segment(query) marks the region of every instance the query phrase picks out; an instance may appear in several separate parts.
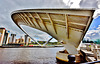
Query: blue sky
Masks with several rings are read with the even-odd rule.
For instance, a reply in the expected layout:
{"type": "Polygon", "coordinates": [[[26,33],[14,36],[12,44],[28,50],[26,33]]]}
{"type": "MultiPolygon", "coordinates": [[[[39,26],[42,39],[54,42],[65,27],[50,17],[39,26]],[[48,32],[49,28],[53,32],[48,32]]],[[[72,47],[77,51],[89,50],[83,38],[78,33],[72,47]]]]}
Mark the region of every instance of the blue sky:
{"type": "Polygon", "coordinates": [[[97,29],[100,24],[100,16],[96,17],[98,18],[93,19],[93,20],[90,26],[89,30],[97,30],[97,29]]]}
{"type": "Polygon", "coordinates": [[[100,16],[96,17],[98,18],[93,19],[93,20],[86,34],[84,38],[90,40],[100,39],[100,16]]]}

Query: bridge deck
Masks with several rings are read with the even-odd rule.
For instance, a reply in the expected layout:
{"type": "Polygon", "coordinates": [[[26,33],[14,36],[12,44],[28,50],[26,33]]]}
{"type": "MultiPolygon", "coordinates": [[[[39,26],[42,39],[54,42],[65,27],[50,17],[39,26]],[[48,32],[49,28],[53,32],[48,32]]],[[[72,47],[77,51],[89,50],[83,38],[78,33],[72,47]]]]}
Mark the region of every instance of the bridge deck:
{"type": "Polygon", "coordinates": [[[33,28],[35,28],[43,31],[47,33],[56,39],[60,42],[63,41],[61,42],[65,45],[64,46],[69,53],[72,54],[77,54],[77,50],[76,49],[78,46],[80,42],[83,38],[92,20],[92,17],[94,10],[90,9],[92,10],[86,9],[30,9],[26,10],[22,10],[14,11],[12,14],[12,18],[13,20],[19,28],[21,28],[21,30],[22,30],[27,34],[24,30],[20,27],[20,25],[24,25],[29,26],[33,28]]]}

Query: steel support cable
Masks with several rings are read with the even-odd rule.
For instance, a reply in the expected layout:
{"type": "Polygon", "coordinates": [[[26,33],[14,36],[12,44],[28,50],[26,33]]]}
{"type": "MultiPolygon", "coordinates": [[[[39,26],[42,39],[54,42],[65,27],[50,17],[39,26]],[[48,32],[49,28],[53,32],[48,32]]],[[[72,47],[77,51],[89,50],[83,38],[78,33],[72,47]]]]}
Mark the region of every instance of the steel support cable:
{"type": "Polygon", "coordinates": [[[44,46],[50,41],[54,38],[53,37],[51,38],[45,43],[42,45],[44,46]]]}

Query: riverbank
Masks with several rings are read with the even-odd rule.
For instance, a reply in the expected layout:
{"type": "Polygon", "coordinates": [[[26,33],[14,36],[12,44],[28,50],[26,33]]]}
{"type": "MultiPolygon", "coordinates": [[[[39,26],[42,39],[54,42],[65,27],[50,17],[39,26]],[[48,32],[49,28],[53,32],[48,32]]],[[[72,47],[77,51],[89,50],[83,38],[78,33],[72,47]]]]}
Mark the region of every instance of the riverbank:
{"type": "Polygon", "coordinates": [[[23,46],[11,45],[2,45],[0,48],[50,48],[59,47],[63,47],[63,45],[54,45],[46,46],[48,45],[44,46],[35,45],[33,46],[23,46]]]}

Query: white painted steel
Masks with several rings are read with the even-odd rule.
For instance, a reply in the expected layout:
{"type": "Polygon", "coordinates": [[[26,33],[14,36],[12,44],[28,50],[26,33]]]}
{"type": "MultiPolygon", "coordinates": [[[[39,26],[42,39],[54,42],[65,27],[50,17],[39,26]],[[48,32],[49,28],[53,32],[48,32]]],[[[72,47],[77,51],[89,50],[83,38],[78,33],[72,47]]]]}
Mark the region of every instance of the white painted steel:
{"type": "Polygon", "coordinates": [[[62,40],[62,43],[70,55],[71,54],[76,54],[78,53],[76,48],[78,47],[86,32],[92,20],[92,15],[93,17],[94,10],[90,9],[25,9],[27,10],[22,10],[14,11],[11,15],[12,18],[16,25],[22,30],[26,33],[20,26],[21,25],[26,25],[31,27],[34,28],[38,29],[47,33],[56,39],[61,42],[62,40]]]}

